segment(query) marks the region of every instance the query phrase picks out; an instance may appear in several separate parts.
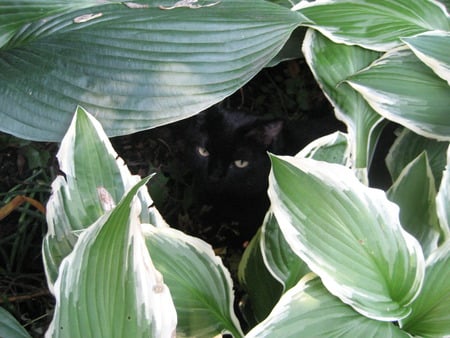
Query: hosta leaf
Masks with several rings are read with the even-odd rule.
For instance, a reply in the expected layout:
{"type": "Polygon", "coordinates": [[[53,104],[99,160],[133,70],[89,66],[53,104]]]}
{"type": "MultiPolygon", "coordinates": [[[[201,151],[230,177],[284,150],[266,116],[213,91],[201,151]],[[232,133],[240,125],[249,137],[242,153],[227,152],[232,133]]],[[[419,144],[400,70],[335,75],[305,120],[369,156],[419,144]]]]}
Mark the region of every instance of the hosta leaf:
{"type": "Polygon", "coordinates": [[[411,49],[417,57],[434,71],[439,76],[446,81],[450,86],[450,56],[448,52],[450,49],[450,32],[436,31],[430,31],[432,32],[427,32],[411,37],[402,39],[411,49]]]}
{"type": "MultiPolygon", "coordinates": [[[[99,123],[88,113],[79,106],[70,126],[63,140],[57,155],[60,169],[65,176],[58,176],[52,184],[52,194],[47,205],[47,215],[48,231],[43,243],[44,261],[49,285],[51,290],[57,275],[60,262],[72,249],[80,232],[94,222],[121,199],[125,190],[131,188],[140,178],[131,174],[121,158],[119,158],[99,123]]],[[[152,203],[147,191],[143,189],[139,194],[142,204],[141,217],[143,221],[161,225],[164,223],[158,213],[153,208],[149,214],[148,208],[152,203]]]]}
{"type": "Polygon", "coordinates": [[[361,315],[329,293],[318,278],[311,274],[305,277],[293,288],[284,294],[267,319],[251,330],[246,336],[247,338],[274,337],[384,337],[410,337],[392,323],[373,320],[361,315]]]}
{"type": "Polygon", "coordinates": [[[292,7],[292,1],[290,0],[267,0],[273,3],[277,3],[276,4],[290,8],[292,7]]]}
{"type": "MultiPolygon", "coordinates": [[[[241,285],[247,296],[240,303],[241,309],[248,324],[255,324],[263,320],[269,314],[273,307],[279,299],[283,291],[282,282],[270,270],[271,267],[269,262],[265,263],[264,255],[262,247],[263,235],[260,229],[249,243],[242,256],[239,266],[238,273],[239,285],[241,285]]],[[[266,215],[265,224],[270,216],[266,215]]]]}
{"type": "Polygon", "coordinates": [[[310,29],[306,34],[302,49],[306,60],[320,86],[334,107],[337,118],[343,121],[347,126],[352,155],[355,168],[367,168],[370,162],[374,145],[381,131],[381,125],[382,117],[375,112],[359,94],[343,81],[358,71],[364,68],[378,57],[378,53],[354,46],[339,45],[334,43],[319,33],[310,29]]]}
{"type": "Polygon", "coordinates": [[[350,162],[349,145],[348,138],[347,134],[337,131],[337,132],[324,136],[310,143],[297,154],[296,157],[301,157],[312,158],[316,160],[329,162],[330,163],[335,163],[343,165],[350,166],[350,162]]]}
{"type": "Polygon", "coordinates": [[[80,0],[75,2],[61,1],[29,0],[14,0],[10,1],[6,0],[2,0],[0,4],[0,11],[2,14],[0,18],[0,48],[6,44],[22,26],[26,25],[44,18],[79,9],[95,5],[99,2],[95,0],[80,0]]]}
{"type": "Polygon", "coordinates": [[[432,254],[427,260],[424,284],[421,292],[418,298],[412,303],[412,314],[400,322],[403,329],[416,336],[425,337],[448,337],[450,333],[450,241],[446,241],[443,245],[432,254]]]}
{"type": "Polygon", "coordinates": [[[398,207],[387,199],[383,191],[369,188],[359,182],[351,170],[343,166],[308,159],[272,155],[272,169],[269,179],[269,195],[274,213],[285,237],[294,252],[307,263],[310,269],[319,275],[327,289],[357,311],[371,318],[388,321],[402,318],[408,315],[410,311],[409,305],[419,291],[423,280],[424,268],[424,258],[419,244],[415,238],[404,231],[399,222],[398,207]]]}
{"type": "Polygon", "coordinates": [[[139,189],[146,183],[146,179],[140,182],[129,191],[118,205],[81,234],[72,252],[63,260],[55,287],[56,306],[54,316],[46,335],[50,337],[173,337],[175,330],[177,317],[169,290],[163,281],[162,276],[154,267],[146,246],[139,219],[140,202],[134,197],[139,189]]]}
{"type": "Polygon", "coordinates": [[[13,316],[7,311],[4,308],[0,307],[0,337],[19,338],[29,338],[31,337],[27,332],[13,316]]]}
{"type": "MultiPolygon", "coordinates": [[[[196,5],[169,9],[176,1],[163,1],[141,0],[138,7],[135,3],[99,3],[95,6],[45,18],[23,26],[0,51],[0,130],[28,139],[59,141],[70,123],[73,111],[78,103],[96,116],[109,136],[127,134],[178,120],[192,115],[227,97],[248,81],[278,53],[293,31],[303,20],[302,15],[287,8],[260,0],[251,1],[241,0],[205,1],[196,5]]],[[[27,2],[26,7],[36,7],[27,2]]]]}
{"type": "Polygon", "coordinates": [[[262,228],[261,250],[268,269],[271,273],[283,286],[284,292],[296,285],[301,278],[310,271],[308,267],[292,250],[285,239],[280,229],[276,219],[272,212],[269,212],[262,228]]]}
{"type": "Polygon", "coordinates": [[[412,36],[432,29],[441,30],[450,30],[450,23],[444,7],[436,1],[422,0],[416,0],[412,2],[408,0],[317,0],[313,2],[302,1],[292,9],[299,11],[315,24],[310,25],[335,42],[351,45],[357,44],[366,48],[381,51],[386,51],[403,43],[399,38],[412,36]]]}
{"type": "Polygon", "coordinates": [[[301,50],[299,47],[300,42],[303,41],[306,31],[307,27],[299,27],[294,30],[289,38],[283,47],[277,55],[268,63],[266,67],[271,67],[275,66],[284,61],[289,60],[297,59],[303,57],[301,50]]]}
{"type": "Polygon", "coordinates": [[[436,201],[437,207],[437,213],[440,221],[441,227],[443,233],[443,237],[446,241],[450,239],[450,146],[448,146],[447,151],[447,163],[442,179],[436,201]]]}
{"type": "Polygon", "coordinates": [[[437,248],[440,235],[440,231],[439,222],[436,215],[436,191],[433,174],[428,163],[428,158],[425,152],[424,152],[408,165],[404,169],[400,176],[387,193],[388,198],[400,207],[400,220],[403,228],[418,239],[426,256],[428,256],[433,250],[437,248]]]}
{"type": "Polygon", "coordinates": [[[386,118],[402,125],[424,136],[442,140],[450,140],[450,121],[448,108],[450,104],[450,88],[447,82],[438,77],[431,69],[424,64],[407,48],[399,48],[389,52],[375,62],[371,66],[349,78],[348,83],[360,93],[377,112],[386,118]]]}
{"type": "Polygon", "coordinates": [[[436,189],[438,189],[446,162],[446,153],[449,143],[447,142],[441,142],[421,136],[413,132],[406,128],[404,128],[398,136],[386,157],[386,164],[393,181],[397,180],[403,169],[421,153],[426,150],[428,159],[436,184],[436,189]]]}
{"type": "Polygon", "coordinates": [[[200,239],[189,236],[177,230],[169,228],[156,228],[152,226],[145,226],[144,231],[147,247],[157,269],[163,274],[165,282],[170,289],[178,315],[177,336],[188,337],[214,337],[223,331],[232,333],[235,338],[243,335],[233,309],[233,303],[234,297],[231,277],[219,257],[215,256],[214,252],[210,245],[200,239]]]}

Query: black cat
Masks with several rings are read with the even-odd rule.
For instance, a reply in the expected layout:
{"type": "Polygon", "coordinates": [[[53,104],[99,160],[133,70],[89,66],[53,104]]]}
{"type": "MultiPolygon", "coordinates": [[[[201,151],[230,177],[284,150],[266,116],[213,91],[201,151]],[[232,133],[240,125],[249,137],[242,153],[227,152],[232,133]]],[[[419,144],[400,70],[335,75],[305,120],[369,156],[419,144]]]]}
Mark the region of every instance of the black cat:
{"type": "Polygon", "coordinates": [[[273,151],[278,137],[283,127],[283,122],[279,120],[271,120],[263,119],[238,111],[213,108],[198,115],[194,120],[188,134],[187,160],[193,171],[194,184],[198,191],[207,198],[233,199],[247,199],[263,193],[267,188],[267,178],[270,168],[270,162],[266,151],[273,151]]]}
{"type": "Polygon", "coordinates": [[[267,151],[276,152],[284,122],[279,119],[269,119],[247,114],[240,111],[213,107],[191,119],[186,136],[187,144],[185,162],[192,172],[195,201],[202,206],[199,221],[211,230],[215,236],[209,240],[215,244],[232,241],[239,243],[251,238],[263,221],[264,215],[269,205],[269,201],[266,193],[270,168],[270,162],[267,151]]]}

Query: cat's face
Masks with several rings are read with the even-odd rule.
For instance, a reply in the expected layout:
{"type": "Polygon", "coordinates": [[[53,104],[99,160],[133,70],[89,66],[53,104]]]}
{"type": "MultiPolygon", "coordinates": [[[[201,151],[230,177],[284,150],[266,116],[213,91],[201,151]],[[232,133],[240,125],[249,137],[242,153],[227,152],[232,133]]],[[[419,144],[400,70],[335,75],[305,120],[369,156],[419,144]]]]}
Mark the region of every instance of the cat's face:
{"type": "Polygon", "coordinates": [[[258,194],[267,189],[267,178],[270,168],[270,162],[266,152],[282,128],[282,121],[262,121],[256,117],[236,111],[225,111],[211,110],[200,114],[197,118],[191,134],[190,160],[194,175],[195,184],[208,194],[217,195],[226,195],[236,198],[258,194]]]}

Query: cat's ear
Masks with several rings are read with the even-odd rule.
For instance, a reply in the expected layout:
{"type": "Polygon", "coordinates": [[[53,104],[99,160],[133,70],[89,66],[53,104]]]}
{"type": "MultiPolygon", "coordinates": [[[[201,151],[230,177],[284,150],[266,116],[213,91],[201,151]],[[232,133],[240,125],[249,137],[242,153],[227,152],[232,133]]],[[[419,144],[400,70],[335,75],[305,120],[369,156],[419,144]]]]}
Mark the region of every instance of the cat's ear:
{"type": "Polygon", "coordinates": [[[196,115],[196,119],[199,123],[200,125],[205,124],[212,120],[216,119],[220,112],[218,105],[214,105],[200,112],[196,115]]]}
{"type": "Polygon", "coordinates": [[[267,146],[273,143],[273,141],[277,138],[281,131],[283,127],[283,120],[272,120],[259,124],[250,130],[246,135],[255,139],[259,142],[267,146]]]}
{"type": "Polygon", "coordinates": [[[211,119],[211,116],[215,116],[217,113],[217,108],[215,105],[211,107],[198,113],[192,118],[193,122],[193,126],[192,127],[196,129],[196,130],[199,128],[203,130],[211,119]]]}

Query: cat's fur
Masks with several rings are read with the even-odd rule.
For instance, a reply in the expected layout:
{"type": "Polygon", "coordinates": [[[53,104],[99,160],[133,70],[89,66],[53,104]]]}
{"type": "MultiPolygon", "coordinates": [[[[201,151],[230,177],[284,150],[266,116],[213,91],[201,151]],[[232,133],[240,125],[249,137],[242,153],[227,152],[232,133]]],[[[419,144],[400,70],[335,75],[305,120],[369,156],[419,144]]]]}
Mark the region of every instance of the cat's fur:
{"type": "Polygon", "coordinates": [[[200,221],[217,233],[215,241],[220,244],[221,238],[234,237],[239,241],[249,240],[262,222],[265,213],[269,205],[269,201],[266,193],[270,168],[270,162],[267,151],[277,152],[277,146],[284,122],[279,119],[269,119],[259,117],[235,110],[227,110],[217,107],[213,107],[191,119],[186,136],[187,146],[185,151],[186,157],[185,162],[192,171],[193,183],[196,201],[204,206],[201,213],[200,221]]]}
{"type": "Polygon", "coordinates": [[[267,188],[267,178],[270,168],[270,162],[266,151],[273,151],[275,143],[282,129],[283,124],[282,120],[265,120],[239,111],[218,109],[211,109],[197,116],[189,133],[187,155],[188,162],[193,171],[194,183],[198,191],[204,194],[209,198],[248,198],[263,193],[267,188]]]}

